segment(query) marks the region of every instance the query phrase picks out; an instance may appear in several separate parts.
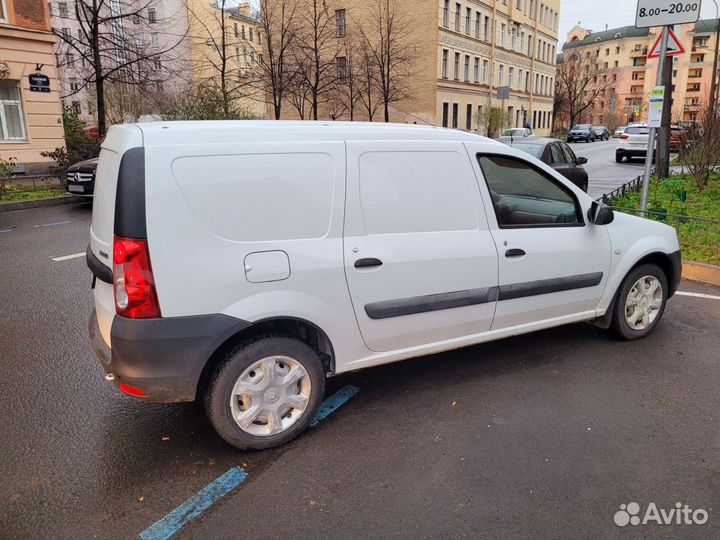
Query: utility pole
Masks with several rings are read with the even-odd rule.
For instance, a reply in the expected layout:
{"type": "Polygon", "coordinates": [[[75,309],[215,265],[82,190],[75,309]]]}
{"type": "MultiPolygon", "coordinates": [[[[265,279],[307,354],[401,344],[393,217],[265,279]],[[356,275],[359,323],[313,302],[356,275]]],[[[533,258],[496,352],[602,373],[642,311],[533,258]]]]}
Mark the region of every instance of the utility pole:
{"type": "MultiPolygon", "coordinates": [[[[641,198],[641,216],[645,218],[647,208],[650,178],[652,165],[652,157],[654,152],[656,136],[656,129],[651,127],[650,130],[647,150],[641,198]]],[[[660,51],[659,53],[656,86],[660,86],[663,80],[663,70],[667,53],[668,42],[669,38],[669,26],[663,26],[660,51]]],[[[665,95],[665,100],[669,100],[671,96],[665,95]]]]}
{"type": "Polygon", "coordinates": [[[717,100],[717,94],[718,80],[717,76],[720,45],[720,10],[716,1],[717,0],[712,0],[716,7],[716,18],[715,41],[715,46],[712,77],[710,99],[711,110],[715,112],[717,100]]]}
{"type": "Polygon", "coordinates": [[[661,121],[661,127],[659,128],[655,162],[656,176],[661,179],[669,178],[670,154],[671,125],[672,107],[672,80],[673,58],[669,56],[658,58],[658,62],[663,62],[662,77],[662,84],[665,89],[661,121]]]}

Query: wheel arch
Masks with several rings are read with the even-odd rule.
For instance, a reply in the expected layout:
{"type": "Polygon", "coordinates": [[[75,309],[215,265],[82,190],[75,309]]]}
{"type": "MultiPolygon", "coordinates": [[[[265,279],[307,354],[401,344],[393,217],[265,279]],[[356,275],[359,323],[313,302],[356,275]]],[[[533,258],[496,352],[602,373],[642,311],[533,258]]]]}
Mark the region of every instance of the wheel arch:
{"type": "Polygon", "coordinates": [[[201,373],[197,386],[196,396],[201,396],[208,382],[210,376],[215,369],[223,360],[227,353],[240,343],[266,335],[281,336],[297,339],[307,345],[319,355],[325,369],[326,374],[331,375],[335,373],[335,355],[333,346],[327,334],[317,325],[305,319],[287,316],[289,317],[273,317],[257,321],[245,328],[233,334],[217,347],[207,361],[201,373]]]}

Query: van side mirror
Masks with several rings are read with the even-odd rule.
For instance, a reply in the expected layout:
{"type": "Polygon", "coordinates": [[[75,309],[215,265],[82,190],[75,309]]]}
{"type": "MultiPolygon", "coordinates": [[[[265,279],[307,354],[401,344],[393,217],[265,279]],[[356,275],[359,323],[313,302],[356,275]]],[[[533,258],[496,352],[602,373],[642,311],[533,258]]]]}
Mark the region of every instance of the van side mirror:
{"type": "Polygon", "coordinates": [[[587,163],[588,163],[588,159],[585,157],[578,156],[576,162],[579,165],[583,165],[587,163]]]}
{"type": "Polygon", "coordinates": [[[614,220],[614,211],[609,207],[599,203],[594,200],[587,214],[588,220],[595,225],[606,225],[610,223],[614,220]]]}

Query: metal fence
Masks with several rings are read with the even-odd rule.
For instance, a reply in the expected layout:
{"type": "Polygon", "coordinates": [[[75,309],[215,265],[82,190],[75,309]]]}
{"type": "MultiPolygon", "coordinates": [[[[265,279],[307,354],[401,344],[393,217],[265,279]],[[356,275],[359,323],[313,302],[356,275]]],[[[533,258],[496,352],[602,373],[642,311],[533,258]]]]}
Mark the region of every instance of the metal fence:
{"type": "Polygon", "coordinates": [[[634,179],[624,184],[612,191],[603,195],[596,200],[605,204],[609,204],[609,201],[614,198],[619,196],[623,196],[628,193],[641,191],[644,175],[639,175],[634,179]]]}

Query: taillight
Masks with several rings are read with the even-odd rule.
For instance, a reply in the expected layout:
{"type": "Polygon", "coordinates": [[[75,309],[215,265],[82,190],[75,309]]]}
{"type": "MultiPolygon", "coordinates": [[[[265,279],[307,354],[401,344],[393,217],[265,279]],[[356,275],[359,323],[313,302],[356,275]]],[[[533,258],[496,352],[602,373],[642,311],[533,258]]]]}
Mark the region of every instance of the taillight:
{"type": "Polygon", "coordinates": [[[115,237],[113,253],[113,275],[116,311],[118,315],[133,319],[156,318],[161,317],[150,260],[147,240],[132,239],[119,237],[115,237]]]}
{"type": "Polygon", "coordinates": [[[625,140],[629,139],[630,137],[629,135],[623,134],[618,138],[625,140]]]}

